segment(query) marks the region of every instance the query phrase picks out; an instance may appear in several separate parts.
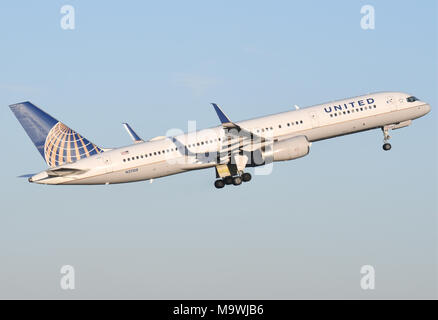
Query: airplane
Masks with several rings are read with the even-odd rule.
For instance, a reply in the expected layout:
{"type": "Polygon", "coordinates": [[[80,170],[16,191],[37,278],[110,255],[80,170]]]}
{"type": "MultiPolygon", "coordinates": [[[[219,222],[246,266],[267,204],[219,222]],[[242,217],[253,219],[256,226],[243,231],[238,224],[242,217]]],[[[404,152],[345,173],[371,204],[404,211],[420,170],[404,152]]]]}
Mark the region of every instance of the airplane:
{"type": "Polygon", "coordinates": [[[374,129],[381,129],[383,133],[383,150],[387,151],[391,150],[389,131],[409,126],[413,120],[421,117],[430,112],[432,106],[409,94],[401,92],[379,92],[302,108],[297,107],[293,110],[234,123],[216,103],[211,103],[222,124],[212,128],[171,136],[160,136],[144,141],[127,123],[123,124],[133,141],[131,145],[110,149],[101,148],[54,118],[30,102],[25,102],[9,105],[12,111],[46,162],[49,168],[37,174],[25,175],[31,183],[50,185],[80,185],[115,184],[149,180],[200,169],[215,168],[216,177],[213,185],[219,189],[227,185],[240,185],[251,180],[253,176],[244,169],[251,167],[265,166],[277,161],[286,161],[304,157],[309,153],[311,144],[318,141],[374,129]]]}

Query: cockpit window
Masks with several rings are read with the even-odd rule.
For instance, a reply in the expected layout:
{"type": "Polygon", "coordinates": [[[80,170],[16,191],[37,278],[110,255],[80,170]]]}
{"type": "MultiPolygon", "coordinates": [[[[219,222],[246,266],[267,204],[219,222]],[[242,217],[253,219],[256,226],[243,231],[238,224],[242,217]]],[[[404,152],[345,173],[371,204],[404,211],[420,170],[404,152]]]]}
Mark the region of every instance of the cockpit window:
{"type": "Polygon", "coordinates": [[[414,96],[409,97],[407,98],[407,102],[414,102],[420,100],[414,96]]]}

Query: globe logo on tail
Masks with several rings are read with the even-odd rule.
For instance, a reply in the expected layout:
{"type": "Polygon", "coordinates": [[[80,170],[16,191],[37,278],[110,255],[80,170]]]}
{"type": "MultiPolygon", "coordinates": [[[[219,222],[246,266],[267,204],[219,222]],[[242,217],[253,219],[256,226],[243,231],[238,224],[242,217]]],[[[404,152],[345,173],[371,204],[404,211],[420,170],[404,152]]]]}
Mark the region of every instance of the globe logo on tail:
{"type": "Polygon", "coordinates": [[[55,167],[63,164],[75,162],[80,159],[88,157],[102,152],[104,151],[59,121],[50,131],[47,136],[44,147],[44,152],[46,163],[51,167],[55,167]]]}

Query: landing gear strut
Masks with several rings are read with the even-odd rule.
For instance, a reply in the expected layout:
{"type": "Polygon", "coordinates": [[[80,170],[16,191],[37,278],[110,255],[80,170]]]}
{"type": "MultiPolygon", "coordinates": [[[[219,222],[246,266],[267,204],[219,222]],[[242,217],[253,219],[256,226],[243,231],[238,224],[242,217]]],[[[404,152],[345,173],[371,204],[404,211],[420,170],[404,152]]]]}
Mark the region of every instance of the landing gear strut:
{"type": "Polygon", "coordinates": [[[384,136],[384,143],[382,147],[384,151],[389,151],[392,147],[390,143],[387,141],[391,138],[388,132],[389,131],[389,127],[387,126],[383,126],[382,129],[384,136]]]}

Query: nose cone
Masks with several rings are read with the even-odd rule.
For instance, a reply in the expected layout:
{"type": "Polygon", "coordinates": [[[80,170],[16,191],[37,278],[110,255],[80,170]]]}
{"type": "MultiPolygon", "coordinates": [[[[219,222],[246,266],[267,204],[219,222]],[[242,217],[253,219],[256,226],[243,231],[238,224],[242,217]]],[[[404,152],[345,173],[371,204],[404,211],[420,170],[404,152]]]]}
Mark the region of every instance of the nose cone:
{"type": "Polygon", "coordinates": [[[425,104],[424,108],[425,110],[424,109],[425,114],[429,113],[431,111],[431,107],[430,104],[425,104]]]}

